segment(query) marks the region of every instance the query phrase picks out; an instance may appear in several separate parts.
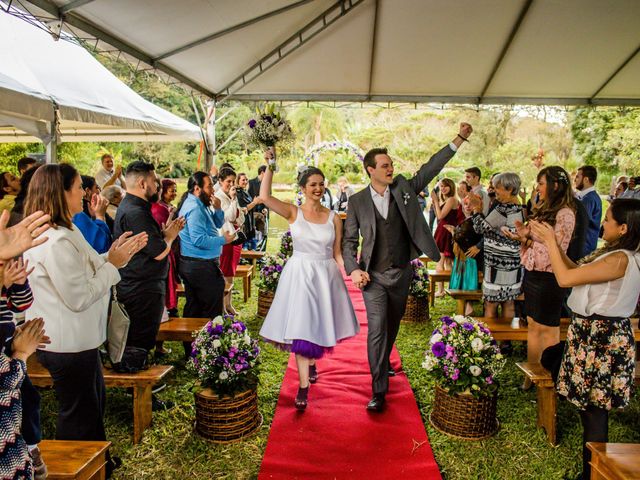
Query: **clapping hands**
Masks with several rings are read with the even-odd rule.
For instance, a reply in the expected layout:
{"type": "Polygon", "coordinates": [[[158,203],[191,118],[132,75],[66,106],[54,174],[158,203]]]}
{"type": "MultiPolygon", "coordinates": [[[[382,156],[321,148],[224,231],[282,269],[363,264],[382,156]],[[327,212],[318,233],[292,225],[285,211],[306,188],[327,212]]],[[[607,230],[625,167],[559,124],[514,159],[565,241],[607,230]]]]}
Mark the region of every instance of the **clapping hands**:
{"type": "Polygon", "coordinates": [[[29,269],[28,266],[29,265],[28,260],[23,262],[22,258],[10,261],[4,264],[4,269],[2,277],[2,282],[5,288],[9,288],[14,284],[23,285],[26,283],[28,275],[35,269],[33,268],[29,269]]]}
{"type": "Polygon", "coordinates": [[[29,357],[34,353],[36,349],[41,348],[50,343],[49,337],[45,335],[44,322],[42,318],[35,318],[26,322],[21,326],[17,328],[12,343],[12,357],[26,362],[29,357]]]}
{"type": "Polygon", "coordinates": [[[175,219],[170,219],[167,223],[163,225],[163,233],[165,241],[169,242],[175,240],[179,233],[184,227],[186,223],[186,219],[183,217],[179,217],[175,219]]]}
{"type": "Polygon", "coordinates": [[[541,242],[548,246],[549,246],[556,242],[555,232],[553,227],[546,222],[530,221],[529,225],[531,233],[541,240],[541,242]]]}
{"type": "Polygon", "coordinates": [[[46,215],[41,211],[36,212],[23,219],[22,221],[12,227],[6,228],[10,218],[9,210],[4,210],[0,216],[0,258],[5,259],[9,259],[21,255],[24,251],[42,244],[49,238],[39,236],[50,228],[50,215],[46,215]]]}
{"type": "Polygon", "coordinates": [[[117,268],[123,268],[129,261],[132,257],[146,246],[148,242],[148,235],[145,231],[133,236],[131,231],[122,234],[112,245],[108,252],[107,257],[108,261],[117,268]]]}
{"type": "Polygon", "coordinates": [[[471,134],[472,134],[473,130],[472,126],[469,123],[463,122],[460,124],[459,135],[465,139],[468,139],[471,134]]]}
{"type": "Polygon", "coordinates": [[[109,203],[109,202],[106,198],[98,194],[93,194],[90,202],[88,206],[89,211],[92,217],[105,221],[104,220],[109,203]]]}

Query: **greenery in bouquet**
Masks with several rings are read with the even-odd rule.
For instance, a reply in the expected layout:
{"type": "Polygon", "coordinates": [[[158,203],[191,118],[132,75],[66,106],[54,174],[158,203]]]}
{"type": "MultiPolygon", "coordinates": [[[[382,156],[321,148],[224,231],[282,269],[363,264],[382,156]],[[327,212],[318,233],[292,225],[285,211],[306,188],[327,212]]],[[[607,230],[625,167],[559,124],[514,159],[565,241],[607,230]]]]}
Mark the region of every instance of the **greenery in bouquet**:
{"type": "Polygon", "coordinates": [[[245,325],[230,315],[216,317],[207,323],[200,331],[195,334],[195,339],[192,343],[192,349],[188,363],[189,370],[195,373],[201,385],[206,388],[210,388],[220,395],[232,395],[257,385],[258,377],[258,369],[260,350],[257,339],[252,339],[245,325]]]}
{"type": "Polygon", "coordinates": [[[287,257],[282,254],[266,254],[262,260],[262,266],[260,270],[260,275],[257,281],[257,288],[260,290],[275,292],[282,271],[286,262],[287,257]]]}
{"type": "Polygon", "coordinates": [[[292,236],[290,230],[285,231],[281,237],[280,252],[282,255],[288,258],[293,254],[293,243],[292,236]]]}
{"type": "Polygon", "coordinates": [[[413,270],[413,277],[410,286],[409,294],[415,297],[427,297],[429,294],[429,276],[428,269],[424,263],[418,259],[414,259],[411,263],[413,270]]]}
{"type": "Polygon", "coordinates": [[[476,397],[493,395],[497,389],[496,376],[504,366],[505,361],[495,341],[486,325],[470,317],[458,315],[453,317],[447,316],[440,317],[440,326],[433,331],[430,343],[430,350],[427,351],[422,365],[450,394],[469,393],[476,397]]]}
{"type": "Polygon", "coordinates": [[[274,104],[267,104],[264,109],[256,108],[256,112],[247,122],[245,128],[245,136],[250,147],[264,149],[277,145],[285,145],[291,143],[295,138],[289,122],[286,118],[284,112],[276,111],[274,104]]]}

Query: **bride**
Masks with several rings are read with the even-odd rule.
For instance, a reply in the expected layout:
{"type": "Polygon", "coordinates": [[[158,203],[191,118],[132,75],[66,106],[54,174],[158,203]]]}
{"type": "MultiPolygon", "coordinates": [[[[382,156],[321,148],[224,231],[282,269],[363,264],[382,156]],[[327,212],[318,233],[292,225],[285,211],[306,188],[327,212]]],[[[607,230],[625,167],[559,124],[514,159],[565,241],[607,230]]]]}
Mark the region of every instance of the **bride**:
{"type": "MultiPolygon", "coordinates": [[[[343,266],[341,246],[342,230],[342,221],[334,212],[322,206],[320,202],[324,194],[325,176],[319,168],[309,167],[299,174],[298,182],[305,199],[301,208],[279,200],[271,195],[271,188],[273,173],[269,167],[265,172],[260,189],[260,197],[267,208],[285,218],[289,223],[293,241],[293,254],[283,269],[273,301],[260,333],[263,338],[295,354],[300,384],[295,401],[295,408],[301,411],[306,408],[309,384],[317,382],[318,376],[316,361],[335,346],[337,342],[357,334],[359,327],[339,266],[343,266]]],[[[275,161],[275,149],[266,150],[265,159],[271,163],[275,161]]]]}

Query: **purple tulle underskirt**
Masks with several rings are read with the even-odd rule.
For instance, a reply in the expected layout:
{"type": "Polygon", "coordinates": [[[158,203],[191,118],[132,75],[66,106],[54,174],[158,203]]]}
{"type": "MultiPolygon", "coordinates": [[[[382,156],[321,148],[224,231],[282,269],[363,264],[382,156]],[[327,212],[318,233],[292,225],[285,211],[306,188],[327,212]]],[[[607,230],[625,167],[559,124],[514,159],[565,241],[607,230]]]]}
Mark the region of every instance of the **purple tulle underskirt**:
{"type": "Polygon", "coordinates": [[[333,352],[333,347],[324,347],[309,341],[303,340],[293,340],[292,344],[285,344],[266,340],[271,344],[282,350],[298,354],[306,358],[315,359],[321,359],[325,354],[329,354],[333,352]]]}

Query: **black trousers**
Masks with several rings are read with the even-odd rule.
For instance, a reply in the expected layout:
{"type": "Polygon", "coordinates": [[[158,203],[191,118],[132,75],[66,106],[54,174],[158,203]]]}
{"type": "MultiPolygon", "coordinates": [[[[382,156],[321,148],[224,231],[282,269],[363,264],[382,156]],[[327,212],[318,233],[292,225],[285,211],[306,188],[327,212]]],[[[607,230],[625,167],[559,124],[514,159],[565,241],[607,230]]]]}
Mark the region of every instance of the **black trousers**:
{"type": "Polygon", "coordinates": [[[374,394],[385,394],[388,390],[388,382],[389,359],[400,325],[400,321],[404,314],[412,275],[412,267],[409,265],[403,268],[391,268],[382,273],[370,271],[371,282],[363,289],[363,296],[367,312],[368,329],[367,348],[370,370],[372,377],[372,390],[374,394]]]}
{"type": "Polygon", "coordinates": [[[137,347],[150,351],[155,345],[156,339],[161,321],[165,303],[165,293],[145,292],[142,292],[131,295],[122,296],[120,293],[117,297],[124,306],[126,311],[130,318],[130,324],[127,341],[127,346],[137,347]]]}
{"type": "Polygon", "coordinates": [[[222,314],[223,310],[223,297],[225,285],[224,278],[219,266],[217,259],[205,260],[182,256],[180,260],[179,272],[184,284],[185,290],[186,302],[183,313],[183,317],[213,318],[222,314]]]}
{"type": "Polygon", "coordinates": [[[39,393],[30,380],[28,373],[24,378],[20,389],[22,400],[22,418],[21,431],[24,439],[27,445],[37,445],[41,440],[40,408],[41,398],[39,393]]]}
{"type": "Polygon", "coordinates": [[[56,431],[56,440],[87,440],[102,441],[106,440],[103,419],[106,401],[105,388],[100,357],[97,348],[75,353],[57,353],[37,350],[38,359],[51,375],[58,404],[58,411],[56,431]]]}
{"type": "Polygon", "coordinates": [[[591,453],[585,444],[588,442],[600,442],[604,443],[608,442],[608,410],[590,405],[584,410],[579,411],[583,427],[583,471],[582,480],[589,480],[591,477],[591,467],[589,463],[591,459],[591,453]]]}

